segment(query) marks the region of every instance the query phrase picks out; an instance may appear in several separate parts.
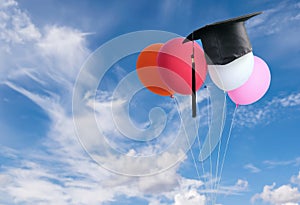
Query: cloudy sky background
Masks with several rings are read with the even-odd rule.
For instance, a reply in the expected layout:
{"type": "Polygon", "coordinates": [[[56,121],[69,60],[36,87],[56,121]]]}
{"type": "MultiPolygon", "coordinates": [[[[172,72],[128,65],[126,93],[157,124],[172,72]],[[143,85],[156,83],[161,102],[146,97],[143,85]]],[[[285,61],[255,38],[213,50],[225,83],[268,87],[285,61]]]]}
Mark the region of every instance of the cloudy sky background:
{"type": "MultiPolygon", "coordinates": [[[[299,141],[300,99],[299,68],[300,40],[298,36],[300,31],[300,4],[297,0],[275,1],[237,1],[233,0],[220,2],[188,1],[129,1],[123,2],[51,0],[45,1],[32,0],[28,1],[0,0],[0,166],[0,204],[148,204],[152,205],[165,204],[183,205],[211,203],[215,197],[210,185],[218,179],[209,173],[210,163],[206,161],[204,173],[198,158],[199,150],[197,141],[181,162],[166,171],[156,175],[147,177],[133,177],[118,175],[104,169],[92,160],[82,147],[76,136],[72,115],[72,94],[75,81],[82,65],[93,51],[107,41],[122,34],[142,30],[164,30],[184,36],[199,27],[212,22],[256,11],[265,11],[262,15],[254,18],[246,24],[253,47],[254,54],[263,58],[269,65],[272,75],[271,87],[266,96],[255,104],[238,108],[235,122],[224,165],[221,183],[218,190],[216,204],[252,204],[296,205],[300,203],[300,162],[299,141]],[[195,158],[197,169],[193,166],[195,158]]],[[[178,114],[174,113],[174,103],[169,99],[155,96],[145,90],[132,100],[131,114],[139,127],[148,127],[148,113],[153,104],[140,102],[154,102],[172,114],[168,119],[170,126],[156,146],[151,144],[146,147],[139,147],[118,138],[112,133],[112,146],[120,146],[119,150],[133,156],[137,151],[144,154],[162,151],[168,144],[168,139],[178,126],[178,114]],[[139,114],[135,116],[133,109],[139,110],[139,114]]],[[[135,55],[114,65],[100,84],[96,107],[99,112],[97,116],[108,133],[114,132],[106,111],[110,101],[111,87],[115,87],[122,78],[134,70],[135,55]]],[[[199,93],[199,111],[204,117],[202,129],[203,133],[207,132],[206,120],[207,110],[206,103],[207,93],[202,89],[199,93]]],[[[128,165],[130,169],[151,169],[155,165],[148,162],[135,163],[131,161],[128,165]]],[[[228,100],[227,104],[228,114],[224,132],[228,133],[234,104],[228,100]]],[[[158,161],[162,164],[179,157],[175,154],[163,156],[158,161]]],[[[118,159],[115,164],[122,166],[124,160],[118,159]]],[[[215,152],[212,161],[216,158],[215,152]]]]}

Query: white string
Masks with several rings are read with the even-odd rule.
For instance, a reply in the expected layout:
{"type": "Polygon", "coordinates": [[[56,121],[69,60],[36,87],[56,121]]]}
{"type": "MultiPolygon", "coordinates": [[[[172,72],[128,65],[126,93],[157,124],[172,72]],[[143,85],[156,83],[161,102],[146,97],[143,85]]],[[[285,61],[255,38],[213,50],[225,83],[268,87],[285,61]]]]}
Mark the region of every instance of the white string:
{"type": "MultiPolygon", "coordinates": [[[[214,184],[214,190],[218,189],[217,188],[218,178],[219,166],[220,158],[220,154],[222,142],[222,140],[219,141],[218,152],[216,164],[216,171],[215,178],[216,180],[214,184]]],[[[223,106],[222,121],[222,123],[220,133],[219,139],[220,138],[222,137],[225,124],[226,108],[227,100],[227,96],[225,92],[224,91],[225,95],[223,106]]],[[[217,195],[216,197],[217,193],[215,193],[215,202],[216,204],[217,195]]]]}
{"type": "MultiPolygon", "coordinates": [[[[212,165],[212,158],[210,153],[209,157],[210,167],[210,187],[211,191],[213,187],[212,185],[213,177],[212,179],[213,174],[212,165]]],[[[209,131],[208,129],[209,135],[209,142],[210,150],[212,149],[211,146],[210,126],[210,120],[209,115],[208,113],[209,127],[209,131]]],[[[210,114],[211,112],[211,116],[212,114],[210,107],[209,108],[210,99],[208,99],[208,110],[210,114]]],[[[212,191],[210,195],[211,199],[213,198],[213,194],[212,191]]],[[[212,199],[211,202],[213,203],[212,199]]],[[[208,91],[208,88],[207,89],[208,91]]]]}
{"type": "MultiPolygon", "coordinates": [[[[200,178],[200,175],[198,170],[195,158],[191,147],[191,153],[193,158],[195,169],[196,167],[198,177],[201,182],[200,178]]],[[[192,65],[193,67],[194,60],[194,39],[192,35],[193,40],[192,43],[192,65]]],[[[201,146],[200,137],[198,133],[197,137],[198,145],[200,151],[201,146]]],[[[204,163],[205,162],[201,161],[202,171],[203,171],[203,175],[205,174],[204,163]]],[[[204,177],[203,179],[205,188],[206,190],[207,179],[204,177]]],[[[209,112],[208,114],[208,126],[209,124],[209,112]]],[[[208,102],[207,105],[209,109],[209,100],[208,98],[208,102]]],[[[204,194],[207,199],[207,195],[205,192],[204,194]]],[[[196,96],[196,93],[192,93],[195,94],[196,96]]],[[[194,65],[194,67],[195,66],[197,65],[194,65]]],[[[195,67],[193,68],[196,69],[195,67]]]]}
{"type": "MultiPolygon", "coordinates": [[[[210,112],[210,108],[209,110],[210,102],[210,98],[209,91],[206,85],[207,95],[207,116],[208,126],[210,126],[210,116],[209,118],[210,112]]],[[[201,160],[200,159],[202,168],[203,175],[205,175],[205,171],[204,162],[205,161],[201,160]]],[[[206,190],[208,188],[206,184],[208,183],[207,178],[205,177],[203,177],[204,185],[206,190]]],[[[199,149],[200,151],[201,145],[200,138],[199,134],[197,137],[199,149]]]]}
{"type": "MultiPolygon", "coordinates": [[[[183,126],[185,134],[186,140],[187,138],[188,145],[190,147],[190,151],[192,156],[193,162],[196,170],[197,176],[199,180],[200,182],[201,180],[201,179],[198,168],[196,162],[193,151],[191,145],[191,144],[188,137],[187,137],[187,133],[185,127],[186,126],[183,126]]],[[[181,120],[181,124],[183,124],[183,120],[181,116],[181,113],[178,101],[177,100],[175,96],[174,100],[178,110],[180,119],[181,120]]]]}
{"type": "Polygon", "coordinates": [[[238,106],[237,104],[234,110],[231,123],[228,136],[226,144],[225,151],[223,156],[221,168],[219,177],[220,179],[218,180],[217,191],[218,191],[220,187],[220,183],[222,176],[223,169],[226,156],[228,148],[229,143],[231,136],[233,125],[234,125],[235,117],[237,110],[238,106]]]}
{"type": "MultiPolygon", "coordinates": [[[[201,149],[201,143],[199,133],[197,137],[197,138],[199,150],[201,149]]],[[[204,170],[204,165],[203,167],[204,164],[202,160],[201,162],[203,171],[203,175],[205,173],[204,170]]],[[[207,107],[209,110],[208,106],[209,108],[209,102],[207,102],[207,107]]],[[[209,116],[208,117],[208,126],[209,124],[209,116]]],[[[207,114],[209,115],[209,113],[207,114]]]]}

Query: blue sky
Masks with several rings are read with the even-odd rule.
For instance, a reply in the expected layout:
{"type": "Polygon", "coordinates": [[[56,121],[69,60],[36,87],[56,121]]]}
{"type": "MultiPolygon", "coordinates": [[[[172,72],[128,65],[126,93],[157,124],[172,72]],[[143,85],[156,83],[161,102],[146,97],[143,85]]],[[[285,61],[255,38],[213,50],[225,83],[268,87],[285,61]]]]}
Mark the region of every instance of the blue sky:
{"type": "MultiPolygon", "coordinates": [[[[299,144],[300,97],[299,68],[300,40],[298,36],[300,31],[300,2],[295,0],[275,1],[168,1],[93,1],[49,0],[45,1],[33,0],[28,1],[0,0],[0,167],[0,204],[121,204],[154,205],[225,204],[249,204],[300,205],[300,158],[299,144]],[[95,144],[99,155],[109,152],[95,127],[90,127],[90,106],[80,111],[78,121],[82,127],[76,134],[72,110],[72,98],[76,80],[80,70],[89,66],[84,63],[95,50],[108,41],[126,33],[144,30],[158,30],[170,32],[183,36],[206,24],[249,13],[264,10],[263,14],[248,21],[246,25],[253,48],[254,54],[262,58],[268,63],[272,76],[271,85],[268,92],[259,102],[238,108],[226,156],[219,189],[210,189],[221,176],[216,176],[217,149],[211,156],[212,166],[207,159],[203,165],[198,161],[199,147],[197,138],[191,149],[186,154],[178,151],[175,142],[182,142],[179,125],[180,117],[176,111],[176,105],[172,99],[154,95],[145,89],[139,90],[129,103],[129,114],[137,128],[151,128],[148,118],[149,111],[156,106],[161,107],[167,115],[165,128],[160,137],[146,143],[126,138],[118,132],[110,113],[110,103],[113,102],[120,114],[115,116],[115,120],[122,120],[127,125],[121,108],[127,99],[126,95],[111,97],[123,78],[134,75],[136,54],[129,55],[115,63],[105,74],[97,90],[95,101],[89,101],[90,96],[88,92],[84,94],[88,106],[95,105],[98,129],[104,129],[105,142],[117,150],[117,155],[106,155],[106,159],[100,157],[95,161],[108,163],[106,168],[132,173],[158,171],[171,162],[181,161],[163,172],[152,176],[142,177],[114,173],[98,165],[83,148],[81,142],[89,152],[95,144]],[[89,137],[78,140],[79,133],[88,133],[89,137]],[[171,151],[165,154],[158,155],[171,147],[171,151]],[[139,155],[148,156],[147,160],[142,160],[139,155]],[[153,154],[160,157],[151,158],[153,154]]],[[[208,112],[207,101],[209,95],[203,87],[198,93],[198,103],[200,116],[199,139],[204,140],[208,130],[207,122],[208,112]]],[[[226,105],[227,110],[226,121],[220,154],[223,156],[232,115],[235,105],[228,99],[226,105]]],[[[164,118],[157,118],[156,131],[163,122],[164,118]]],[[[179,98],[179,103],[189,103],[189,98],[179,98]]],[[[101,59],[95,63],[101,71],[101,59]]],[[[127,43],[121,46],[131,46],[127,43]]]]}

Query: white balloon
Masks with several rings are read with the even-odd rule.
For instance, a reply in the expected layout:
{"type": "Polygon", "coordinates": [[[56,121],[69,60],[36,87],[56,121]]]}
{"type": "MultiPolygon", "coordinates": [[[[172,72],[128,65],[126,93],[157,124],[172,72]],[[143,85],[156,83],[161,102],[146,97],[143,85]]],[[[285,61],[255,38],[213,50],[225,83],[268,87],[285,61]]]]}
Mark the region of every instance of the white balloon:
{"type": "Polygon", "coordinates": [[[254,61],[253,53],[251,52],[244,55],[227,64],[223,65],[208,65],[208,68],[209,74],[213,82],[221,89],[225,91],[229,91],[237,88],[241,86],[248,80],[251,75],[252,71],[253,71],[254,61]]]}

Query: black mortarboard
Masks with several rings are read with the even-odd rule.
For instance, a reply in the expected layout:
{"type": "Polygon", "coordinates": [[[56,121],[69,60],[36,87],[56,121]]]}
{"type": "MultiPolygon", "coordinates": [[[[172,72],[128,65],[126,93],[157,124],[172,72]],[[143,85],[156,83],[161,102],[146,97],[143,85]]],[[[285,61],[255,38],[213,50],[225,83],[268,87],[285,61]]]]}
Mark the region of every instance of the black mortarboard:
{"type": "MultiPolygon", "coordinates": [[[[262,13],[263,12],[255,12],[255,13],[244,15],[239,17],[233,18],[226,20],[207,25],[199,29],[194,31],[186,37],[183,43],[196,40],[201,39],[206,59],[208,65],[223,65],[229,63],[242,56],[252,51],[252,47],[247,34],[244,22],[249,19],[262,13]]],[[[195,65],[193,61],[192,66],[192,103],[193,117],[197,116],[196,115],[196,106],[195,69],[195,65]]],[[[194,56],[194,52],[192,55],[192,61],[194,56]]]]}
{"type": "Polygon", "coordinates": [[[252,51],[252,47],[247,34],[244,22],[249,19],[253,17],[262,13],[263,12],[254,12],[256,13],[249,14],[234,18],[222,21],[207,25],[199,29],[194,31],[186,37],[183,43],[194,40],[201,39],[202,43],[207,59],[207,64],[219,65],[223,65],[228,63],[252,51]]]}

